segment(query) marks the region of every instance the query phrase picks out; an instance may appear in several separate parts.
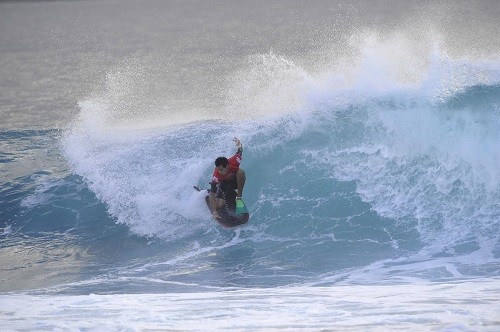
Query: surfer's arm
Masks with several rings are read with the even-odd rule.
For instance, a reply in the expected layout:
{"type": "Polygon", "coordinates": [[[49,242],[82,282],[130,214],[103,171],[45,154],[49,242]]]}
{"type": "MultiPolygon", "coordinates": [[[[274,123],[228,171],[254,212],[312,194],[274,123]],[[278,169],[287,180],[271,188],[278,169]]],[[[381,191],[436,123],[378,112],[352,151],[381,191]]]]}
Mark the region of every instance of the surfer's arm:
{"type": "Polygon", "coordinates": [[[237,156],[238,154],[241,158],[243,150],[241,142],[238,138],[234,137],[236,138],[233,139],[238,149],[236,153],[237,156]]]}
{"type": "MultiPolygon", "coordinates": [[[[239,169],[236,173],[237,187],[237,198],[241,198],[242,196],[244,186],[246,179],[245,173],[243,169],[239,169]]],[[[237,138],[235,136],[234,141],[238,149],[235,156],[237,156],[238,164],[241,161],[243,149],[241,141],[237,138]]]]}
{"type": "Polygon", "coordinates": [[[237,198],[241,198],[242,197],[243,189],[245,184],[246,178],[245,172],[244,170],[240,168],[236,173],[237,187],[237,198]]]}

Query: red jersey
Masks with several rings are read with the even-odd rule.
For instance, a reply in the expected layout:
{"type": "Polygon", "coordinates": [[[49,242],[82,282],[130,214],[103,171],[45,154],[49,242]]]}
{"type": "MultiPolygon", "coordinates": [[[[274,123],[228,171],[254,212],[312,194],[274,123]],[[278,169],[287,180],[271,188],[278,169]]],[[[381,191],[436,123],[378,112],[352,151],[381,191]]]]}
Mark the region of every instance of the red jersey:
{"type": "Polygon", "coordinates": [[[229,168],[228,172],[224,175],[220,174],[218,169],[216,167],[214,170],[213,175],[212,182],[216,184],[222,181],[230,180],[234,178],[239,168],[241,162],[242,156],[241,152],[239,150],[235,155],[228,159],[228,164],[229,168]]]}

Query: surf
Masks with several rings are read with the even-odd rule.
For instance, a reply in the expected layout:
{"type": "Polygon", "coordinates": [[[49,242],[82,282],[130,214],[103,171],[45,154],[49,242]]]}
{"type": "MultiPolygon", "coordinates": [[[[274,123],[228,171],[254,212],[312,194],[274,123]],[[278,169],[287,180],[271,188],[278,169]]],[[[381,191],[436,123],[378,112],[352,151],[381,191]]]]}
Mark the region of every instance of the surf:
{"type": "MultiPolygon", "coordinates": [[[[124,129],[112,123],[117,114],[102,106],[102,100],[109,92],[81,103],[82,115],[63,139],[64,152],[72,168],[105,206],[111,218],[137,236],[164,241],[174,257],[181,252],[192,251],[186,263],[196,259],[200,265],[211,260],[202,248],[219,247],[224,256],[241,249],[253,258],[244,264],[258,261],[261,266],[255,277],[247,276],[240,281],[247,285],[262,285],[262,276],[271,271],[274,276],[263,283],[276,286],[286,282],[288,273],[293,270],[294,282],[323,284],[372,280],[400,281],[410,277],[431,280],[477,275],[494,276],[498,249],[500,188],[498,169],[500,139],[498,105],[500,79],[497,62],[453,59],[434,50],[429,53],[426,71],[403,81],[390,70],[393,64],[379,61],[382,51],[368,48],[364,50],[356,68],[348,73],[325,71],[316,76],[289,60],[272,53],[253,58],[227,82],[243,82],[227,91],[226,103],[233,109],[231,121],[221,121],[216,114],[209,120],[187,118],[179,123],[151,128],[124,129]],[[223,245],[230,234],[214,233],[217,226],[207,215],[202,193],[193,192],[192,186],[205,184],[210,177],[214,156],[231,154],[230,137],[239,136],[246,146],[244,165],[249,178],[245,190],[245,202],[251,212],[251,220],[228,246],[223,245]],[[281,86],[283,95],[276,94],[281,86]]],[[[143,268],[151,273],[164,264],[160,260],[143,268]]],[[[208,285],[217,286],[219,282],[206,280],[208,285]]]]}

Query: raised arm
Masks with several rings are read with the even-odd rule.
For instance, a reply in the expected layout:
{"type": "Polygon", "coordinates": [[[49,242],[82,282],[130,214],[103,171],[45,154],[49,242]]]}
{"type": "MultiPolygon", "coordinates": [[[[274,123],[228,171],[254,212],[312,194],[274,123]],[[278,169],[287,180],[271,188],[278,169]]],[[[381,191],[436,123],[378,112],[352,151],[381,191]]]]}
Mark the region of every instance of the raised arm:
{"type": "MultiPolygon", "coordinates": [[[[245,185],[246,177],[245,173],[243,169],[239,168],[237,172],[236,171],[237,187],[237,199],[240,199],[242,196],[244,185],[245,185]]],[[[236,155],[239,155],[239,160],[241,160],[242,156],[243,148],[241,143],[239,139],[235,137],[234,141],[238,149],[236,155]]]]}
{"type": "Polygon", "coordinates": [[[238,149],[236,153],[237,154],[241,156],[242,156],[243,149],[241,141],[237,138],[235,137],[233,140],[235,143],[238,149]]]}

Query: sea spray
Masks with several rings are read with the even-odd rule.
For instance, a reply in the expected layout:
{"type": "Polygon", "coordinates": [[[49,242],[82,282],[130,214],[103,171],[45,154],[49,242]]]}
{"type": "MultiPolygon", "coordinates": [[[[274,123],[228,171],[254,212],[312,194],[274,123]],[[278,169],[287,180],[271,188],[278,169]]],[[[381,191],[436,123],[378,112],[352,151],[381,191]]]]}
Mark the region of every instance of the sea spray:
{"type": "MultiPolygon", "coordinates": [[[[123,129],[106,120],[110,113],[92,99],[82,103],[82,116],[68,133],[64,141],[66,154],[74,170],[83,177],[97,197],[106,204],[110,216],[139,236],[158,238],[172,246],[172,254],[196,245],[203,247],[226,241],[225,235],[219,234],[212,238],[215,225],[204,207],[202,195],[192,190],[193,185],[204,187],[209,180],[215,155],[232,155],[231,138],[239,135],[246,147],[242,166],[247,172],[249,180],[245,188],[245,201],[252,214],[250,222],[234,247],[248,250],[251,259],[243,262],[245,271],[258,262],[261,271],[273,271],[273,276],[263,283],[276,284],[284,283],[292,270],[296,280],[320,282],[322,276],[341,275],[365,266],[374,266],[373,276],[394,274],[391,261],[421,269],[414,261],[429,260],[433,263],[420,277],[431,280],[445,276],[474,274],[494,261],[498,230],[498,171],[494,166],[499,159],[495,148],[499,143],[496,96],[499,77],[494,64],[485,62],[466,62],[431,53],[427,74],[419,75],[420,81],[402,82],[378,60],[377,48],[361,52],[363,57],[349,78],[338,72],[314,76],[292,62],[271,53],[255,58],[233,78],[241,83],[228,91],[228,104],[233,106],[232,117],[225,121],[217,119],[174,125],[167,123],[164,130],[123,129]],[[492,96],[489,103],[477,103],[484,94],[492,96]],[[442,80],[454,80],[452,88],[443,88],[442,80]],[[446,65],[447,71],[439,70],[437,63],[446,65]],[[175,248],[182,238],[186,244],[175,248]],[[472,263],[471,256],[482,258],[472,263]]],[[[209,264],[210,257],[189,255],[188,263],[209,264]]],[[[261,283],[258,272],[254,277],[247,275],[239,281],[249,285],[261,283]]],[[[222,249],[230,255],[233,245],[222,249]]],[[[412,273],[410,268],[398,277],[412,273]]],[[[209,271],[199,271],[200,278],[209,271]]]]}

